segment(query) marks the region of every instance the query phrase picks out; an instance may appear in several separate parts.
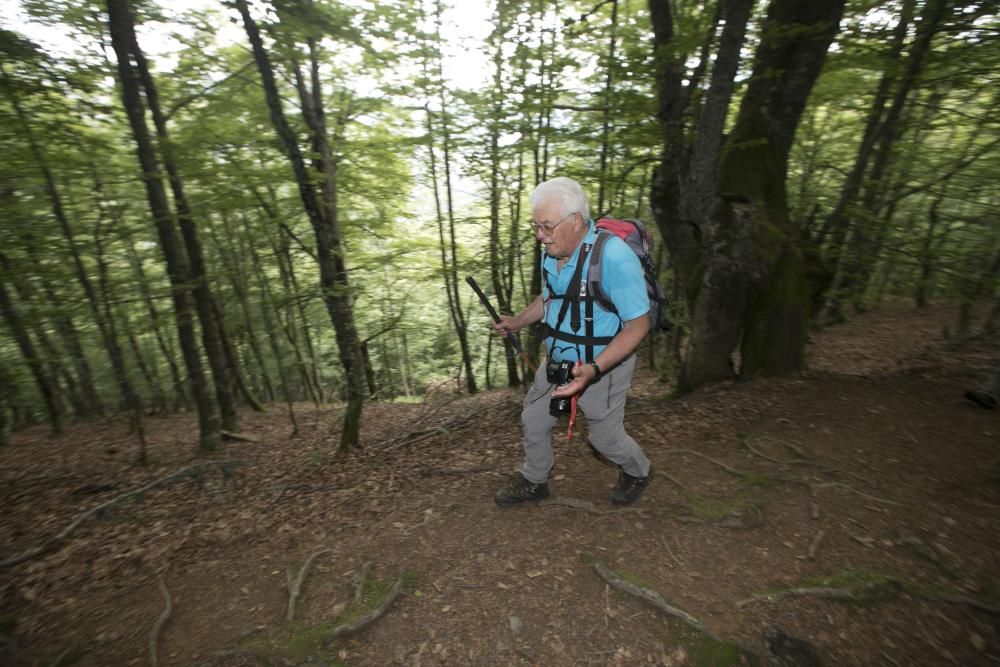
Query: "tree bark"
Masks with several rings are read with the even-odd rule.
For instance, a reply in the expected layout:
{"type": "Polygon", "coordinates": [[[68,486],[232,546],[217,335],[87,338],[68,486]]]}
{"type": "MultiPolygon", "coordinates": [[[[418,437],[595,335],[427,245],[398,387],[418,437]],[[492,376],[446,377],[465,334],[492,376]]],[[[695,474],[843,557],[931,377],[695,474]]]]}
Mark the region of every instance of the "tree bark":
{"type": "Polygon", "coordinates": [[[762,28],[762,39],[756,53],[753,72],[719,165],[716,198],[704,232],[705,267],[695,298],[689,339],[679,382],[680,391],[733,377],[732,354],[738,345],[742,355],[741,377],[784,373],[802,368],[811,298],[797,225],[788,219],[786,195],[787,161],[797,124],[837,28],[845,0],[826,0],[804,3],[793,0],[772,0],[762,28]]]}
{"type": "Polygon", "coordinates": [[[836,273],[819,319],[822,325],[841,319],[841,298],[849,290],[857,269],[852,264],[851,248],[843,248],[843,237],[853,228],[854,250],[864,245],[866,231],[864,211],[874,209],[875,192],[885,187],[883,182],[895,142],[901,134],[901,119],[908,99],[917,82],[935,35],[942,20],[946,17],[950,0],[926,0],[916,38],[907,55],[906,67],[892,96],[892,102],[882,117],[880,104],[885,105],[881,94],[890,90],[894,82],[892,63],[898,60],[909,19],[912,14],[912,0],[907,0],[897,28],[889,65],[880,85],[858,156],[827,226],[834,229],[831,260],[836,263],[836,273]],[[865,190],[864,200],[855,215],[850,215],[849,207],[857,202],[857,195],[863,185],[865,190]],[[874,162],[866,177],[866,167],[873,156],[874,162]]]}
{"type": "Polygon", "coordinates": [[[696,221],[684,219],[681,213],[682,148],[684,144],[683,117],[685,111],[683,89],[684,56],[675,42],[673,9],[669,0],[648,0],[653,32],[653,55],[657,97],[657,114],[661,143],[659,161],[653,175],[650,192],[650,205],[658,228],[671,254],[675,275],[682,283],[689,309],[693,308],[703,267],[702,232],[696,221]]]}
{"type": "Polygon", "coordinates": [[[334,328],[347,387],[347,404],[339,449],[343,451],[357,446],[359,442],[362,413],[367,384],[359,336],[354,322],[353,301],[348,280],[341,233],[337,221],[336,183],[336,164],[327,152],[322,104],[319,98],[318,64],[313,57],[314,87],[311,112],[304,106],[304,116],[313,133],[314,147],[318,147],[327,169],[320,175],[324,195],[321,201],[292,129],[286,120],[270,59],[264,47],[257,24],[250,15],[246,0],[236,0],[235,4],[241,15],[261,77],[272,123],[293,169],[300,196],[315,235],[322,293],[329,317],[334,328]]]}
{"type": "MultiPolygon", "coordinates": [[[[161,110],[157,89],[141,49],[135,37],[134,26],[129,25],[129,33],[132,39],[129,45],[145,95],[145,101],[154,122],[160,153],[174,200],[177,220],[186,250],[195,308],[200,322],[202,343],[214,380],[215,391],[220,413],[222,430],[234,432],[239,430],[233,391],[238,382],[234,377],[238,370],[231,355],[227,355],[221,319],[208,283],[204,257],[197,229],[173,152],[165,117],[161,110]]],[[[258,410],[259,405],[243,387],[249,403],[258,410]]]]}
{"type": "MultiPolygon", "coordinates": [[[[501,164],[500,147],[501,123],[505,93],[503,82],[504,59],[503,52],[506,25],[505,21],[507,10],[504,0],[499,0],[495,9],[494,30],[492,37],[494,74],[491,95],[491,115],[489,120],[490,196],[490,235],[489,256],[491,281],[499,312],[511,313],[510,290],[504,280],[505,268],[502,250],[500,210],[501,194],[501,164]]],[[[504,337],[502,347],[506,362],[507,384],[512,387],[520,384],[516,359],[510,338],[504,337]]],[[[487,362],[487,373],[490,366],[487,362]]]]}
{"type": "MultiPolygon", "coordinates": [[[[34,378],[44,403],[52,434],[57,435],[61,434],[63,429],[63,417],[57,395],[58,389],[54,380],[47,371],[41,357],[38,353],[27,329],[16,308],[6,288],[7,280],[0,280],[0,313],[7,322],[9,328],[34,378]]],[[[8,270],[6,260],[0,252],[0,257],[3,261],[0,268],[6,274],[8,270]]]]}
{"type": "Polygon", "coordinates": [[[130,46],[134,41],[134,33],[127,0],[107,0],[110,36],[117,57],[121,96],[134,139],[150,210],[156,227],[171,284],[178,334],[199,418],[199,448],[203,451],[216,450],[220,441],[220,426],[215,404],[210,395],[210,387],[204,373],[197,343],[192,303],[188,259],[173,223],[173,218],[162,181],[160,168],[145,119],[145,111],[130,46]]]}

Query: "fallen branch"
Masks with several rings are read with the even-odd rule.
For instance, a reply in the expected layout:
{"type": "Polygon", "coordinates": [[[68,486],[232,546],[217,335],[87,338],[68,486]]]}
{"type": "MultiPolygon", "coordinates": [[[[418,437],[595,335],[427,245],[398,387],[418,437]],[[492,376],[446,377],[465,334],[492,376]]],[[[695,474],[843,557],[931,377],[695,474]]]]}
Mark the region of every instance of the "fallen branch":
{"type": "Polygon", "coordinates": [[[140,497],[152,490],[164,487],[182,478],[198,476],[204,469],[215,467],[219,468],[224,477],[228,477],[232,468],[242,465],[248,465],[247,461],[236,459],[228,459],[219,461],[206,461],[184,468],[136,489],[120,495],[106,502],[77,515],[70,524],[57,534],[47,539],[39,546],[20,555],[0,562],[0,567],[10,567],[36,558],[57,548],[82,524],[87,520],[98,516],[120,505],[133,498],[140,497]]]}
{"type": "Polygon", "coordinates": [[[290,566],[286,572],[289,590],[289,600],[286,618],[287,621],[292,621],[294,617],[295,606],[303,585],[308,570],[315,558],[330,551],[325,549],[316,552],[309,556],[298,573],[294,578],[290,566]]]}
{"type": "Polygon", "coordinates": [[[406,433],[389,440],[376,444],[373,448],[388,451],[406,445],[415,444],[439,433],[447,433],[451,430],[463,425],[487,410],[496,406],[490,404],[482,406],[478,409],[464,415],[454,418],[434,427],[406,433]]]}
{"type": "Polygon", "coordinates": [[[150,632],[149,638],[150,660],[152,667],[157,667],[158,663],[158,653],[157,649],[158,639],[163,627],[172,614],[172,599],[166,586],[162,575],[158,575],[157,580],[160,591],[164,598],[165,602],[165,608],[154,624],[150,632]]]}
{"type": "Polygon", "coordinates": [[[657,591],[639,585],[630,581],[612,569],[605,563],[596,558],[593,565],[595,570],[606,582],[619,591],[630,594],[647,602],[666,614],[678,619],[690,627],[704,634],[715,641],[722,641],[698,619],[684,611],[671,606],[657,591]]]}
{"type": "Polygon", "coordinates": [[[351,622],[335,627],[328,638],[331,640],[354,633],[364,628],[379,618],[384,614],[399,595],[402,589],[403,581],[402,575],[396,581],[393,586],[384,599],[378,606],[351,622]]]}

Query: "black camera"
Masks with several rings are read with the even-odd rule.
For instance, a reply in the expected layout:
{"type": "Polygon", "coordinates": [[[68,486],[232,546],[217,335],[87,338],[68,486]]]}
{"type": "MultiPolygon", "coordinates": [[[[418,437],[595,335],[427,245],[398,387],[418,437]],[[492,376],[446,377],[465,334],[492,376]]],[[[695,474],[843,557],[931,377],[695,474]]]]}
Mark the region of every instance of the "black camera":
{"type": "MultiPolygon", "coordinates": [[[[573,365],[569,362],[565,361],[560,362],[549,360],[546,365],[546,374],[548,382],[559,387],[569,383],[572,378],[572,369],[573,365]]],[[[562,415],[571,413],[571,398],[565,397],[563,398],[551,398],[549,406],[549,411],[552,416],[557,417],[562,415]]]]}

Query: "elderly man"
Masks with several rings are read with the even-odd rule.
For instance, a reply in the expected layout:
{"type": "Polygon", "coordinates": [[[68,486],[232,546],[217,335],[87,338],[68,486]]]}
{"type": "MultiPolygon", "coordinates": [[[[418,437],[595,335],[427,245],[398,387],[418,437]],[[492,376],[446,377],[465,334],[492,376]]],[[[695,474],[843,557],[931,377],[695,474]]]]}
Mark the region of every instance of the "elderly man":
{"type": "Polygon", "coordinates": [[[633,438],[625,432],[623,422],[626,397],[636,363],[634,351],[649,330],[649,303],[642,269],[638,258],[620,238],[610,235],[602,250],[600,286],[618,313],[607,310],[589,296],[587,285],[588,267],[597,234],[582,187],[576,181],[561,176],[540,184],[530,197],[535,235],[545,249],[541,267],[544,286],[543,293],[518,315],[505,317],[493,327],[503,336],[542,320],[546,331],[547,364],[540,367],[525,398],[522,414],[525,457],[521,473],[495,495],[496,504],[505,507],[543,499],[549,495],[547,480],[554,461],[551,437],[558,418],[550,412],[550,399],[578,398],[577,406],[587,418],[591,445],[620,469],[619,478],[610,498],[615,505],[629,505],[639,499],[652,475],[650,462],[633,438]],[[572,377],[557,387],[559,370],[572,377]]]}

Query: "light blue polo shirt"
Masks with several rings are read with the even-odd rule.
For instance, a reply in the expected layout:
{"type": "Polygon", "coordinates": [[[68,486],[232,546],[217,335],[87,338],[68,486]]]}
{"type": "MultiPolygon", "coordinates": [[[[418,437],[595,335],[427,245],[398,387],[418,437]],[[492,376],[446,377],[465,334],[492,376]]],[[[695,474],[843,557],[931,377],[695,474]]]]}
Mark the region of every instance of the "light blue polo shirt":
{"type": "MultiPolygon", "coordinates": [[[[604,246],[602,262],[601,289],[618,310],[619,316],[605,310],[595,301],[594,308],[594,335],[600,337],[613,336],[619,331],[621,323],[645,315],[650,310],[644,275],[639,259],[623,240],[612,234],[604,246]]],[[[556,326],[562,302],[562,298],[551,298],[546,287],[545,278],[557,294],[565,294],[576,268],[583,245],[589,243],[592,247],[597,237],[594,221],[590,219],[588,233],[560,271],[557,267],[557,259],[543,253],[542,265],[543,277],[544,322],[552,328],[556,326]]],[[[546,349],[555,361],[568,361],[585,360],[585,345],[550,338],[546,338],[546,349]]],[[[572,310],[578,305],[570,304],[559,330],[578,335],[585,335],[584,310],[581,314],[581,330],[573,332],[571,325],[572,310]]],[[[583,267],[582,280],[587,278],[591,256],[587,256],[587,266],[583,267]]],[[[605,349],[606,345],[594,345],[595,358],[605,349]]],[[[585,309],[585,302],[581,302],[580,307],[585,309]]]]}

